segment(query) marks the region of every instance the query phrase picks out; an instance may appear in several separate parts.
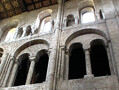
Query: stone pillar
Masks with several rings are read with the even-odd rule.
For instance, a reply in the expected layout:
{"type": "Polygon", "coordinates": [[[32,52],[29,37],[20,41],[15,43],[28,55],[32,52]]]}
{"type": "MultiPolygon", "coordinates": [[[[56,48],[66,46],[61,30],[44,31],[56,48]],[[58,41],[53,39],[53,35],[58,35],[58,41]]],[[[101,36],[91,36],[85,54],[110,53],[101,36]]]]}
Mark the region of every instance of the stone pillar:
{"type": "Polygon", "coordinates": [[[7,83],[9,76],[13,66],[14,60],[15,62],[15,57],[11,57],[10,59],[10,63],[9,67],[7,71],[8,71],[5,78],[4,82],[2,86],[5,87],[7,83]]]}
{"type": "Polygon", "coordinates": [[[0,71],[0,76],[1,74],[6,61],[9,54],[7,53],[6,53],[2,61],[1,60],[0,71]]]}
{"type": "Polygon", "coordinates": [[[91,63],[90,58],[90,54],[89,49],[85,49],[84,52],[85,50],[85,54],[86,66],[86,70],[87,76],[90,75],[88,76],[92,75],[91,63]]]}
{"type": "Polygon", "coordinates": [[[75,24],[79,24],[79,21],[78,17],[75,17],[75,24]]]}
{"type": "Polygon", "coordinates": [[[107,43],[106,45],[105,43],[105,48],[107,53],[108,63],[109,61],[109,66],[111,74],[111,75],[115,75],[116,74],[116,70],[114,68],[114,64],[113,59],[112,59],[110,50],[107,43]]]}
{"type": "Polygon", "coordinates": [[[61,19],[62,9],[62,5],[64,1],[65,0],[58,0],[59,4],[57,15],[57,20],[55,25],[55,29],[53,30],[55,30],[54,34],[52,38],[52,44],[51,49],[52,47],[51,52],[49,58],[48,71],[46,80],[48,84],[48,90],[53,90],[53,87],[55,87],[55,83],[54,82],[56,81],[55,72],[56,68],[57,70],[57,61],[58,63],[57,58],[59,46],[59,42],[58,39],[59,41],[60,29],[61,31],[60,27],[61,23],[60,25],[61,19]]]}
{"type": "Polygon", "coordinates": [[[64,75],[65,63],[65,49],[64,45],[61,49],[61,67],[60,71],[61,69],[60,74],[60,79],[63,80],[64,79],[64,75]]]}
{"type": "Polygon", "coordinates": [[[23,33],[21,37],[25,37],[26,33],[26,29],[23,28],[23,33]]]}
{"type": "Polygon", "coordinates": [[[18,60],[17,60],[14,65],[12,73],[10,79],[8,86],[11,87],[14,83],[16,76],[17,71],[19,64],[18,60]]]}
{"type": "Polygon", "coordinates": [[[14,39],[17,39],[18,34],[19,30],[18,27],[15,32],[14,39]]]}
{"type": "Polygon", "coordinates": [[[64,21],[64,27],[67,27],[67,18],[65,18],[64,21]]]}
{"type": "Polygon", "coordinates": [[[67,80],[68,80],[69,70],[69,55],[70,57],[68,50],[66,50],[65,58],[66,56],[65,65],[65,75],[64,79],[67,80]]]}
{"type": "Polygon", "coordinates": [[[36,57],[30,57],[30,61],[31,61],[30,67],[28,73],[26,81],[26,84],[30,84],[31,82],[31,81],[33,74],[35,66],[35,63],[36,57]]]}

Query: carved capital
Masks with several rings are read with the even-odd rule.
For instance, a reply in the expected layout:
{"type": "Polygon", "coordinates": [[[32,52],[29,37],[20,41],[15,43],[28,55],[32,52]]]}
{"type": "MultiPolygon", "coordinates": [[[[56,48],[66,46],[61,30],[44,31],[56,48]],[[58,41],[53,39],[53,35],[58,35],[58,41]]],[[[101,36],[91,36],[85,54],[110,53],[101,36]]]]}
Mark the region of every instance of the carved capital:
{"type": "Polygon", "coordinates": [[[15,64],[20,65],[22,63],[17,59],[15,62],[15,64]]]}
{"type": "Polygon", "coordinates": [[[15,56],[11,56],[10,58],[11,62],[12,60],[15,61],[16,60],[15,56]]]}
{"type": "Polygon", "coordinates": [[[37,61],[36,56],[29,56],[29,59],[31,62],[34,61],[36,62],[37,61]]]}
{"type": "Polygon", "coordinates": [[[85,48],[87,49],[83,49],[85,53],[86,54],[90,54],[90,48],[85,48]]]}

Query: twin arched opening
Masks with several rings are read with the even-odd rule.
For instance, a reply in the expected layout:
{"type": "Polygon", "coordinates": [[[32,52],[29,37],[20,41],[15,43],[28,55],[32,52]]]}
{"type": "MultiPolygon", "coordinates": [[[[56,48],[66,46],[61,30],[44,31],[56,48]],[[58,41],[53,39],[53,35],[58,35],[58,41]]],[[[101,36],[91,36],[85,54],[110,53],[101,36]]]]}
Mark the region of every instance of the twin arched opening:
{"type": "Polygon", "coordinates": [[[14,78],[10,78],[10,84],[9,82],[8,86],[13,86],[11,85],[17,86],[21,85],[30,84],[41,83],[45,81],[46,79],[47,68],[48,64],[49,56],[47,52],[48,52],[49,43],[48,42],[44,40],[39,40],[39,39],[37,40],[33,40],[26,43],[18,48],[16,52],[14,52],[14,57],[15,55],[17,59],[15,61],[13,68],[13,72],[11,73],[11,77],[16,77],[14,78]],[[30,49],[35,49],[35,51],[31,51],[30,49]]]}
{"type": "Polygon", "coordinates": [[[27,82],[28,84],[27,79],[29,76],[29,74],[32,74],[32,77],[29,79],[31,79],[29,83],[30,84],[41,83],[45,81],[46,79],[47,69],[49,57],[47,53],[47,50],[42,50],[38,52],[35,57],[33,61],[35,62],[34,67],[32,67],[33,64],[31,63],[33,58],[31,59],[29,56],[29,54],[22,54],[21,57],[20,55],[18,59],[19,65],[17,69],[15,83],[14,81],[14,86],[25,85],[27,82]],[[34,73],[31,73],[30,71],[30,67],[34,68],[33,69],[33,70],[32,72],[34,73]]]}
{"type": "Polygon", "coordinates": [[[108,57],[104,42],[103,41],[103,40],[98,39],[96,40],[95,40],[91,42],[91,46],[89,50],[87,52],[84,48],[83,50],[82,44],[78,43],[75,43],[70,46],[69,53],[70,57],[69,55],[69,72],[68,70],[69,74],[68,79],[74,79],[83,78],[85,74],[86,76],[88,73],[89,72],[93,74],[95,77],[102,76],[111,75],[111,73],[109,63],[108,57]],[[90,67],[91,67],[91,70],[89,71],[88,72],[89,68],[90,67]],[[90,66],[86,66],[86,65],[90,65],[90,66]],[[88,52],[89,54],[86,53],[88,52]],[[89,61],[90,59],[90,63],[89,61]],[[90,58],[87,58],[88,57],[90,58]]]}

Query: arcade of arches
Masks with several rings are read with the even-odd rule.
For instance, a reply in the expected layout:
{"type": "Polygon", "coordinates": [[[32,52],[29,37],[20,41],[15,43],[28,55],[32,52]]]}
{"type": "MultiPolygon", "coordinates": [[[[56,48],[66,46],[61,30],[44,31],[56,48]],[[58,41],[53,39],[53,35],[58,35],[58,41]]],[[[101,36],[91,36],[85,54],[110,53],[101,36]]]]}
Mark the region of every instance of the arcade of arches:
{"type": "Polygon", "coordinates": [[[119,88],[119,47],[118,49],[119,43],[119,6],[118,0],[0,0],[0,17],[10,16],[15,15],[15,16],[4,19],[0,18],[0,90],[118,90],[119,88]],[[28,11],[16,16],[20,11],[24,11],[28,11]],[[16,5],[22,6],[17,8],[16,5]],[[54,1],[57,4],[53,4],[54,1]],[[11,5],[11,9],[9,8],[11,5]],[[37,8],[37,10],[33,9],[37,8]]]}
{"type": "MultiPolygon", "coordinates": [[[[69,66],[64,68],[63,67],[64,71],[67,67],[68,68],[66,72],[68,72],[68,74],[67,76],[69,80],[74,79],[79,79],[83,78],[88,75],[91,76],[95,77],[99,77],[109,75],[111,75],[111,71],[110,69],[109,62],[110,62],[108,58],[109,57],[107,53],[107,49],[106,45],[105,45],[103,40],[99,39],[96,39],[89,43],[91,44],[90,48],[84,49],[82,44],[80,43],[73,43],[69,48],[68,55],[66,52],[64,56],[67,57],[68,57],[68,63],[66,62],[67,60],[65,60],[65,64],[66,64],[69,66]]],[[[37,52],[35,56],[31,56],[27,53],[25,53],[19,56],[13,68],[12,77],[15,77],[16,75],[16,78],[11,78],[11,83],[9,83],[9,86],[13,86],[12,85],[16,86],[28,84],[42,83],[46,81],[47,71],[50,54],[49,55],[48,50],[41,50],[37,52]]],[[[66,74],[65,72],[64,74],[66,74]]]]}

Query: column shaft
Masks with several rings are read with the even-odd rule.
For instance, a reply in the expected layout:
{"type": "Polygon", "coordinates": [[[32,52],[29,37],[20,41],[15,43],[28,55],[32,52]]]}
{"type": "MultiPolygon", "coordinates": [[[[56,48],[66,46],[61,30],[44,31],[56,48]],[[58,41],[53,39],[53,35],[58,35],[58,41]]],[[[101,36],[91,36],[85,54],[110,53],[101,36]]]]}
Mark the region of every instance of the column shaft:
{"type": "Polygon", "coordinates": [[[9,84],[8,86],[11,87],[12,86],[14,82],[16,77],[16,73],[18,68],[18,63],[15,63],[14,67],[13,68],[12,74],[10,79],[9,84]]]}
{"type": "Polygon", "coordinates": [[[78,21],[78,17],[75,17],[75,24],[76,24],[80,23],[78,21]]]}
{"type": "Polygon", "coordinates": [[[62,53],[61,60],[61,68],[60,79],[63,80],[64,78],[64,71],[65,67],[64,67],[65,55],[65,51],[63,47],[62,49],[61,52],[62,50],[61,55],[62,53]]]}
{"type": "Polygon", "coordinates": [[[31,82],[31,80],[32,78],[35,65],[35,60],[31,61],[31,62],[29,70],[26,81],[26,84],[30,84],[31,82]]]}
{"type": "Polygon", "coordinates": [[[23,30],[23,33],[21,37],[25,37],[26,33],[26,30],[23,30]]]}
{"type": "Polygon", "coordinates": [[[0,76],[1,74],[1,73],[5,64],[6,61],[8,56],[8,53],[7,53],[1,63],[0,68],[0,76]]]}
{"type": "MultiPolygon", "coordinates": [[[[8,70],[8,71],[5,78],[3,85],[3,87],[5,87],[7,83],[8,78],[10,74],[14,61],[15,60],[11,60],[8,70]]],[[[13,59],[13,58],[12,57],[12,59],[13,59]]]]}
{"type": "Polygon", "coordinates": [[[91,75],[92,73],[91,65],[90,56],[88,48],[86,51],[85,49],[85,55],[86,65],[86,69],[87,75],[91,75]]]}
{"type": "Polygon", "coordinates": [[[63,77],[67,80],[68,80],[69,70],[69,54],[66,54],[65,67],[65,77],[63,77]]]}

